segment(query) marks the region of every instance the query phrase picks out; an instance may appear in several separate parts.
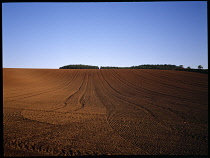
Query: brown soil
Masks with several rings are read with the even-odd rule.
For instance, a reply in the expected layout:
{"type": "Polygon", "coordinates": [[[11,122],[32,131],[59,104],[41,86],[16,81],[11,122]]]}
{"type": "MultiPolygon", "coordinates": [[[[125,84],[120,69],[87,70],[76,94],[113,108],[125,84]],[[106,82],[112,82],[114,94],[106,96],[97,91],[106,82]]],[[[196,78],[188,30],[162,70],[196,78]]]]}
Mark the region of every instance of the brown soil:
{"type": "Polygon", "coordinates": [[[116,70],[98,70],[36,69],[17,69],[3,68],[3,108],[4,156],[45,156],[49,155],[53,156],[110,155],[207,155],[208,151],[208,75],[204,74],[169,70],[116,70]]]}

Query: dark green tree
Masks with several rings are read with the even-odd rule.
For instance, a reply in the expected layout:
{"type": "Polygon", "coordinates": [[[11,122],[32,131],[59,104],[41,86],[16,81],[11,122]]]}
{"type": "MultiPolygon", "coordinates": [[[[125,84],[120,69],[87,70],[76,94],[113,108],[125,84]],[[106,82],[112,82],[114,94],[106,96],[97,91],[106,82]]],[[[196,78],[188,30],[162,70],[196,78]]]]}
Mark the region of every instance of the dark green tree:
{"type": "Polygon", "coordinates": [[[80,64],[76,65],[66,65],[59,68],[60,69],[99,69],[99,67],[97,66],[85,65],[80,64]]]}

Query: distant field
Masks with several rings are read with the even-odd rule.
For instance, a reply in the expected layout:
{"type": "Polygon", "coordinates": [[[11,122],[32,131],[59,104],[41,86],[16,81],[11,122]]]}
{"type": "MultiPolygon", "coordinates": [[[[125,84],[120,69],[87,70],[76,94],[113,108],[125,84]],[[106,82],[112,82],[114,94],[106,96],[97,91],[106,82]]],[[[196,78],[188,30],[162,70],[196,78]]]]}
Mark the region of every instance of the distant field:
{"type": "Polygon", "coordinates": [[[45,156],[50,155],[54,156],[61,155],[101,155],[105,154],[110,155],[208,155],[208,75],[204,74],[189,72],[170,70],[123,69],[61,69],[17,69],[3,68],[3,116],[4,148],[4,156],[45,156]]]}

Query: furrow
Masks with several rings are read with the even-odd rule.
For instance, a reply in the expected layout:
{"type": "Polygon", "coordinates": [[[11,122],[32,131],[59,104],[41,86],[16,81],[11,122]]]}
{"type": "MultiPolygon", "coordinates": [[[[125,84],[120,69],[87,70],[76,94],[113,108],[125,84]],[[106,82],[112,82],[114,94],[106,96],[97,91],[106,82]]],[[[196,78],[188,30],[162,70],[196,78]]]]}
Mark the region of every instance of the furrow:
{"type": "MultiPolygon", "coordinates": [[[[140,77],[142,82],[143,80],[145,84],[149,85],[154,86],[154,82],[156,87],[161,87],[167,90],[164,91],[175,90],[180,92],[181,91],[188,94],[188,93],[193,94],[201,94],[206,95],[206,92],[202,92],[195,89],[197,87],[188,86],[187,88],[184,83],[181,87],[179,82],[171,82],[171,79],[164,79],[158,76],[153,74],[153,75],[149,73],[145,73],[145,71],[141,71],[141,73],[139,73],[135,71],[130,71],[134,74],[139,78],[140,77]]],[[[121,76],[114,70],[115,73],[121,78],[126,79],[121,76]]],[[[167,74],[167,71],[166,72],[167,74]]]]}
{"type": "Polygon", "coordinates": [[[40,70],[4,69],[4,97],[3,104],[4,148],[7,157],[10,150],[16,150],[22,153],[23,156],[27,156],[27,154],[47,156],[66,156],[101,155],[107,153],[113,155],[191,155],[205,155],[208,151],[208,95],[207,91],[208,79],[207,75],[183,72],[179,71],[145,70],[128,70],[126,69],[112,70],[40,70]]]}
{"type": "MultiPolygon", "coordinates": [[[[148,105],[153,105],[155,107],[159,107],[157,108],[155,108],[154,115],[158,113],[156,112],[155,111],[160,111],[160,109],[157,109],[160,108],[164,110],[167,110],[165,111],[161,111],[164,113],[168,115],[170,115],[167,113],[170,113],[171,117],[166,120],[173,120],[175,117],[176,119],[180,117],[180,122],[181,122],[185,123],[192,119],[196,119],[190,116],[187,116],[186,113],[183,112],[179,110],[180,111],[171,108],[169,107],[160,106],[160,105],[167,104],[168,101],[166,99],[164,102],[162,101],[158,103],[153,102],[155,101],[148,101],[150,100],[146,101],[148,105]]],[[[175,129],[172,131],[175,132],[175,133],[185,135],[186,131],[184,129],[178,130],[176,129],[179,127],[175,127],[178,126],[176,123],[172,126],[170,124],[171,128],[175,129]],[[174,126],[175,124],[176,126],[174,126]]],[[[142,98],[138,98],[132,97],[132,101],[139,102],[141,102],[142,98]]],[[[161,118],[158,120],[162,120],[161,122],[163,121],[162,116],[161,116],[162,115],[165,116],[163,115],[165,114],[161,114],[161,115],[159,115],[161,118]]],[[[202,120],[198,120],[202,123],[206,123],[202,120]]],[[[204,128],[202,126],[198,125],[200,129],[204,128]]],[[[130,98],[131,97],[127,97],[126,100],[129,100],[130,98]]],[[[174,104],[174,103],[171,105],[177,105],[176,103],[174,104]]],[[[182,103],[182,108],[181,106],[179,106],[183,109],[183,105],[182,103]]],[[[191,134],[188,135],[191,137],[191,134]]],[[[128,90],[128,89],[129,88],[125,89],[128,90]]],[[[141,93],[140,90],[139,93],[141,93]]],[[[197,118],[196,118],[197,120],[199,119],[197,118]]],[[[150,108],[152,108],[151,106],[150,108]]],[[[188,103],[189,105],[189,102],[188,103]]]]}
{"type": "Polygon", "coordinates": [[[78,101],[80,104],[82,106],[74,110],[77,111],[85,107],[85,96],[87,92],[88,87],[89,83],[88,85],[89,79],[89,74],[86,74],[86,81],[83,92],[81,94],[78,98],[78,101]]]}
{"type": "MultiPolygon", "coordinates": [[[[116,111],[117,109],[116,110],[116,105],[113,103],[111,102],[113,101],[111,97],[107,95],[110,94],[107,90],[107,89],[103,81],[103,79],[101,79],[102,75],[101,76],[101,72],[99,76],[99,72],[97,72],[98,79],[96,80],[99,80],[101,84],[101,89],[102,89],[104,90],[99,92],[103,94],[102,95],[98,94],[100,93],[98,92],[97,96],[99,99],[102,105],[104,105],[104,106],[107,110],[107,118],[106,120],[110,127],[111,128],[123,139],[127,141],[127,142],[132,144],[136,147],[140,149],[144,154],[145,155],[150,155],[152,154],[142,148],[140,147],[142,146],[138,146],[134,143],[129,141],[131,140],[127,139],[118,132],[120,131],[118,127],[120,126],[119,124],[115,126],[113,126],[110,122],[110,121],[112,117],[116,111]],[[105,99],[105,102],[103,102],[103,99],[105,99]],[[101,98],[102,97],[104,98],[101,98]]],[[[122,123],[121,126],[123,126],[122,123]]],[[[119,112],[118,114],[120,115],[119,112]]]]}
{"type": "MultiPolygon", "coordinates": [[[[116,79],[117,80],[121,83],[127,87],[127,89],[125,90],[131,89],[142,95],[143,95],[141,90],[136,89],[136,88],[129,84],[129,82],[121,77],[115,72],[117,76],[113,75],[116,79]]],[[[154,103],[150,101],[148,100],[150,99],[146,100],[144,98],[144,100],[147,104],[151,104],[155,106],[171,112],[174,114],[179,115],[177,116],[184,118],[182,119],[186,118],[184,116],[185,114],[181,112],[179,112],[170,108],[165,107],[161,106],[158,106],[160,105],[154,103]]],[[[136,97],[132,97],[133,102],[134,101],[138,101],[138,102],[143,100],[142,98],[136,97]]],[[[126,97],[126,100],[129,100],[130,98],[131,97],[126,97]]],[[[147,97],[149,93],[145,93],[148,94],[143,97],[147,97]]],[[[148,98],[150,98],[149,96],[148,98]]]]}
{"type": "MultiPolygon", "coordinates": [[[[40,94],[42,94],[49,91],[50,90],[52,90],[58,88],[53,85],[56,85],[56,83],[59,83],[65,75],[66,72],[63,72],[59,77],[59,79],[58,79],[53,82],[49,84],[49,82],[47,86],[51,88],[47,88],[44,86],[37,86],[41,88],[38,89],[38,91],[27,93],[14,96],[6,98],[3,98],[6,100],[11,99],[12,97],[13,100],[11,101],[16,101],[18,99],[26,98],[25,97],[27,95],[31,96],[31,94],[33,94],[32,97],[33,96],[35,92],[35,95],[41,93],[39,92],[44,92],[40,94]],[[13,99],[13,97],[14,98],[17,97],[19,98],[15,99],[13,99]],[[22,97],[23,95],[24,97],[22,97]]],[[[42,81],[45,82],[45,86],[46,84],[46,82],[48,81],[42,81]]]]}
{"type": "MultiPolygon", "coordinates": [[[[26,94],[28,95],[22,95],[25,97],[22,97],[11,100],[3,99],[7,101],[4,101],[5,103],[10,102],[16,101],[22,99],[33,97],[39,95],[41,95],[52,92],[57,91],[64,88],[69,85],[74,78],[77,72],[75,73],[70,76],[70,80],[66,80],[63,84],[58,83],[63,80],[60,79],[55,82],[60,84],[58,85],[52,86],[48,86],[50,85],[47,86],[51,88],[47,88],[47,89],[43,87],[41,88],[46,90],[40,90],[37,94],[37,91],[34,95],[34,93],[30,93],[33,95],[26,94]]],[[[62,76],[62,78],[64,77],[66,76],[62,76]]]]}
{"type": "MultiPolygon", "coordinates": [[[[21,88],[16,88],[18,87],[13,88],[13,87],[9,90],[7,92],[9,91],[10,95],[12,93],[17,93],[17,91],[29,89],[33,86],[40,85],[44,85],[46,82],[47,80],[47,82],[51,80],[52,77],[53,79],[53,75],[56,73],[53,71],[52,70],[49,74],[48,72],[49,72],[48,70],[47,73],[43,76],[41,77],[41,74],[40,76],[41,78],[40,79],[39,81],[33,82],[32,81],[32,85],[30,81],[30,83],[21,85],[21,88]]],[[[26,75],[29,76],[30,78],[35,75],[33,73],[32,75],[30,74],[26,75]]],[[[33,77],[32,80],[34,80],[33,77]]]]}
{"type": "MultiPolygon", "coordinates": [[[[126,118],[125,114],[126,112],[121,113],[126,109],[128,113],[129,114],[134,113],[132,117],[136,116],[137,119],[138,117],[139,116],[135,115],[136,110],[131,110],[134,112],[128,112],[131,107],[125,105],[124,104],[125,101],[122,96],[117,98],[122,100],[124,101],[120,104],[116,102],[117,107],[115,107],[115,114],[114,116],[113,114],[111,119],[107,118],[112,127],[118,131],[120,135],[121,135],[128,140],[133,143],[137,145],[147,151],[151,153],[167,154],[168,153],[176,153],[184,147],[181,144],[178,148],[178,146],[176,146],[177,139],[179,139],[184,135],[176,135],[177,133],[172,132],[169,126],[166,127],[163,123],[158,120],[154,120],[153,117],[148,117],[148,115],[145,115],[144,121],[140,121],[139,123],[134,121],[136,123],[132,126],[131,124],[127,124],[127,125],[123,123],[122,118],[126,120],[127,118],[128,120],[129,115],[126,118]],[[150,133],[150,135],[153,135],[153,139],[151,139],[151,136],[145,136],[146,139],[144,139],[139,142],[139,140],[138,136],[139,130],[143,132],[140,134],[146,133],[150,133]],[[159,146],[164,143],[167,145],[172,144],[175,146],[170,149],[168,148],[166,149],[165,150],[163,146],[159,146]],[[158,135],[160,134],[156,134],[156,132],[161,133],[165,133],[165,137],[158,135]],[[169,139],[171,139],[171,141],[167,142],[163,141],[169,139]],[[148,146],[143,146],[145,145],[146,142],[148,146]],[[135,133],[136,130],[136,134],[132,134],[130,133],[135,133]],[[123,108],[122,110],[123,106],[124,105],[124,110],[123,108]],[[137,130],[134,129],[139,129],[137,130]],[[137,138],[135,139],[132,138],[137,138]]],[[[187,142],[194,142],[195,140],[188,137],[188,138],[187,142]]],[[[112,96],[116,97],[116,92],[112,92],[112,96]]],[[[106,76],[109,76],[109,80],[110,79],[109,75],[106,74],[106,76]]],[[[111,85],[107,83],[108,87],[111,85]]],[[[111,93],[112,89],[112,88],[110,90],[111,93]]],[[[143,115],[144,117],[143,112],[141,115],[143,115]]],[[[128,105],[129,101],[127,104],[128,105]]],[[[139,113],[140,114],[140,110],[139,113]]]]}
{"type": "MultiPolygon", "coordinates": [[[[131,82],[130,82],[125,79],[121,77],[122,80],[126,82],[123,83],[126,83],[127,86],[131,88],[131,87],[136,90],[140,92],[141,94],[145,92],[143,91],[147,91],[144,93],[148,94],[159,95],[161,95],[165,97],[171,97],[179,99],[184,99],[188,101],[186,102],[198,103],[196,102],[190,98],[182,97],[183,96],[176,93],[176,95],[172,95],[162,91],[161,88],[155,88],[155,86],[150,86],[154,88],[147,89],[149,88],[146,88],[146,86],[140,86],[131,82]],[[136,87],[138,88],[140,89],[136,89],[136,87]]],[[[150,83],[145,83],[146,85],[150,85],[150,83]]],[[[144,82],[144,80],[139,80],[142,82],[144,82]]]]}
{"type": "MultiPolygon", "coordinates": [[[[153,70],[149,71],[143,71],[143,72],[159,78],[162,79],[170,80],[170,82],[175,83],[182,85],[185,85],[199,87],[199,86],[205,88],[208,86],[201,81],[204,81],[206,82],[206,79],[201,78],[198,76],[203,76],[203,74],[199,74],[190,72],[184,72],[173,70],[175,71],[167,70],[153,70]],[[187,77],[182,77],[184,76],[182,75],[187,76],[183,74],[187,73],[188,74],[187,77]],[[194,80],[194,81],[192,80],[193,78],[194,80]],[[202,82],[197,82],[200,81],[202,82]]],[[[138,72],[138,70],[135,71],[138,72]]]]}
{"type": "Polygon", "coordinates": [[[73,93],[67,97],[63,103],[63,106],[62,106],[58,108],[52,110],[56,110],[56,111],[64,108],[68,106],[68,101],[74,96],[78,93],[80,92],[78,91],[80,91],[82,87],[85,82],[85,81],[86,71],[83,77],[82,81],[78,89],[73,93]]]}

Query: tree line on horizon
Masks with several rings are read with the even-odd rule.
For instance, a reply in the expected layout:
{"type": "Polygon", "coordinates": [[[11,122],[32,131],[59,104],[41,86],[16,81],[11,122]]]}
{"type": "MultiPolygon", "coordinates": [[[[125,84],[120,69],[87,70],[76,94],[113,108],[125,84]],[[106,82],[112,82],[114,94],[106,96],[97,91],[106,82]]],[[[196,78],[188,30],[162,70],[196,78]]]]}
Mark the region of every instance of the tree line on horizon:
{"type": "Polygon", "coordinates": [[[78,64],[74,64],[76,65],[66,65],[59,68],[60,69],[99,69],[99,67],[98,66],[86,65],[78,64]]]}
{"type": "Polygon", "coordinates": [[[115,67],[109,66],[103,67],[105,66],[100,67],[100,69],[152,69],[167,70],[174,70],[179,68],[180,66],[173,65],[167,64],[155,64],[157,65],[151,64],[145,64],[143,65],[136,66],[126,67],[115,67]]]}
{"type": "MultiPolygon", "coordinates": [[[[204,68],[200,65],[199,64],[198,69],[193,69],[189,67],[185,68],[184,69],[183,65],[175,66],[177,65],[165,64],[145,64],[143,65],[134,66],[128,67],[124,67],[108,66],[101,66],[100,69],[150,69],[167,70],[178,70],[183,71],[198,72],[208,74],[208,69],[202,69],[204,68]]],[[[76,64],[74,65],[66,65],[59,68],[60,69],[99,69],[99,67],[98,66],[86,65],[80,64],[76,64]]]]}

